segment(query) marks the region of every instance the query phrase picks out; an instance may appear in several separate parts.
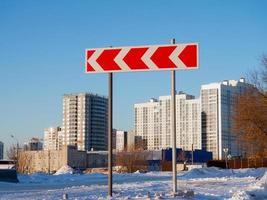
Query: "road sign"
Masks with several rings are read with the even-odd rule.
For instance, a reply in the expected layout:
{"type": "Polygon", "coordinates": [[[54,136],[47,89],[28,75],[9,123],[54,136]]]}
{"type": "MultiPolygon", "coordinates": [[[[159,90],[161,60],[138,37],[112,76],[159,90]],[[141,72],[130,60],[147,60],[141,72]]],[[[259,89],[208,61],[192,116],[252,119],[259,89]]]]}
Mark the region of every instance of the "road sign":
{"type": "Polygon", "coordinates": [[[109,73],[109,97],[108,108],[109,106],[108,119],[108,195],[112,197],[112,171],[113,161],[112,148],[113,112],[113,72],[123,72],[146,71],[150,71],[171,70],[171,106],[172,130],[171,128],[172,136],[172,143],[173,153],[172,158],[173,170],[173,192],[175,196],[177,192],[177,181],[176,158],[176,124],[175,87],[175,70],[182,69],[198,69],[198,43],[182,44],[175,44],[175,39],[173,39],[170,45],[139,46],[129,47],[118,47],[102,48],[86,49],[86,73],[109,73]]]}
{"type": "Polygon", "coordinates": [[[99,73],[122,72],[147,71],[169,70],[190,69],[194,69],[198,68],[198,43],[191,43],[189,44],[180,44],[162,45],[144,46],[122,47],[99,48],[89,49],[86,50],[86,73],[99,73]]]}

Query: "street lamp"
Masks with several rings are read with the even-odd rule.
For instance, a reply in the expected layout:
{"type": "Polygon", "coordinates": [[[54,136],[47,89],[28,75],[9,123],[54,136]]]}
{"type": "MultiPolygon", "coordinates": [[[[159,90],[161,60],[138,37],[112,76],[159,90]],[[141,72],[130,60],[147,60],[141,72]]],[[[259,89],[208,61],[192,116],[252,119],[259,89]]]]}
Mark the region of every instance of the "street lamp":
{"type": "Polygon", "coordinates": [[[227,161],[228,155],[228,150],[229,152],[228,148],[223,148],[225,159],[226,165],[226,169],[228,169],[228,165],[227,161]]]}
{"type": "Polygon", "coordinates": [[[12,137],[15,141],[16,139],[17,144],[16,151],[16,160],[17,158],[16,165],[16,170],[18,168],[18,164],[19,152],[18,151],[19,147],[19,143],[17,139],[14,135],[11,134],[11,139],[12,137]]]}

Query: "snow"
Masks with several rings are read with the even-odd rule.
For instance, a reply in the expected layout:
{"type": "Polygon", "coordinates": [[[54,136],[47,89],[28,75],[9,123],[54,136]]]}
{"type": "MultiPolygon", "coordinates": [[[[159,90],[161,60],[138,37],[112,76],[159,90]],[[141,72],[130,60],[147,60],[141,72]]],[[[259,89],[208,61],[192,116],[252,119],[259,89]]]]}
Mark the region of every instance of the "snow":
{"type": "Polygon", "coordinates": [[[258,184],[263,185],[261,186],[267,187],[267,172],[265,172],[265,173],[260,179],[258,182],[258,184]]]}
{"type": "Polygon", "coordinates": [[[74,172],[73,168],[69,167],[71,166],[65,165],[63,166],[58,170],[57,171],[54,175],[69,174],[73,174],[74,172]]]}
{"type": "MultiPolygon", "coordinates": [[[[10,199],[14,200],[23,199],[38,199],[43,200],[62,199],[63,195],[67,194],[70,199],[84,200],[87,199],[107,199],[107,175],[98,173],[86,174],[72,174],[73,170],[65,166],[59,172],[56,176],[39,173],[29,175],[21,174],[17,175],[21,183],[6,183],[0,182],[0,199],[6,200],[10,199]]],[[[179,172],[177,176],[178,182],[178,190],[184,192],[194,191],[194,199],[215,200],[223,199],[236,200],[259,199],[267,199],[267,168],[230,170],[215,168],[204,168],[200,169],[193,169],[187,172],[179,172]]],[[[138,173],[122,174],[114,173],[113,178],[114,182],[113,186],[114,192],[113,199],[183,199],[183,197],[173,197],[171,190],[172,188],[172,172],[158,172],[138,173]]]]}

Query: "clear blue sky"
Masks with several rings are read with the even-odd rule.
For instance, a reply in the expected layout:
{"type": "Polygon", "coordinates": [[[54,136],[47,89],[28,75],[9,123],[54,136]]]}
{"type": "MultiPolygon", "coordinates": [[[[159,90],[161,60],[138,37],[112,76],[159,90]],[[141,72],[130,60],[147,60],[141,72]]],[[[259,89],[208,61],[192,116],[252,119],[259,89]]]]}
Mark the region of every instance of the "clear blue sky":
{"type": "MultiPolygon", "coordinates": [[[[84,75],[84,49],[92,47],[121,46],[155,44],[164,44],[169,43],[171,38],[176,38],[177,42],[185,43],[190,42],[198,42],[200,46],[200,69],[195,71],[177,71],[177,89],[199,96],[200,84],[208,83],[228,79],[238,79],[243,76],[252,68],[258,66],[260,57],[263,53],[267,53],[267,1],[226,0],[222,1],[217,0],[189,1],[143,0],[125,1],[98,0],[94,1],[82,0],[66,0],[62,1],[46,0],[41,1],[33,0],[0,0],[0,138],[7,146],[15,142],[9,136],[13,133],[21,143],[34,136],[43,137],[43,129],[47,127],[61,125],[62,121],[62,97],[63,93],[82,92],[92,92],[107,95],[107,74],[94,75],[84,75]]],[[[170,72],[137,72],[135,73],[122,73],[114,75],[114,128],[129,130],[133,128],[133,103],[146,101],[151,97],[170,94],[170,72]]]]}

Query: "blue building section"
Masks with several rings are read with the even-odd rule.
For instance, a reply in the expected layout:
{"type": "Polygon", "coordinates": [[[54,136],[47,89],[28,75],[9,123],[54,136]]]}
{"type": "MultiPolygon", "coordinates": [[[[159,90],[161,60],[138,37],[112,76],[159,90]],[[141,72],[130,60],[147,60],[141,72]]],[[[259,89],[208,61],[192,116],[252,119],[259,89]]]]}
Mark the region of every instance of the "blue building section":
{"type": "MultiPolygon", "coordinates": [[[[212,152],[210,152],[202,150],[194,150],[193,153],[193,162],[196,163],[205,163],[212,159],[212,152]]],[[[177,163],[180,163],[185,161],[188,162],[192,162],[192,151],[183,151],[182,149],[178,148],[176,150],[177,159],[177,163]]],[[[162,160],[165,161],[171,161],[172,159],[172,150],[170,147],[169,149],[163,150],[162,151],[162,160]]]]}
{"type": "Polygon", "coordinates": [[[161,161],[159,160],[148,160],[148,171],[160,171],[161,167],[161,161]]]}

